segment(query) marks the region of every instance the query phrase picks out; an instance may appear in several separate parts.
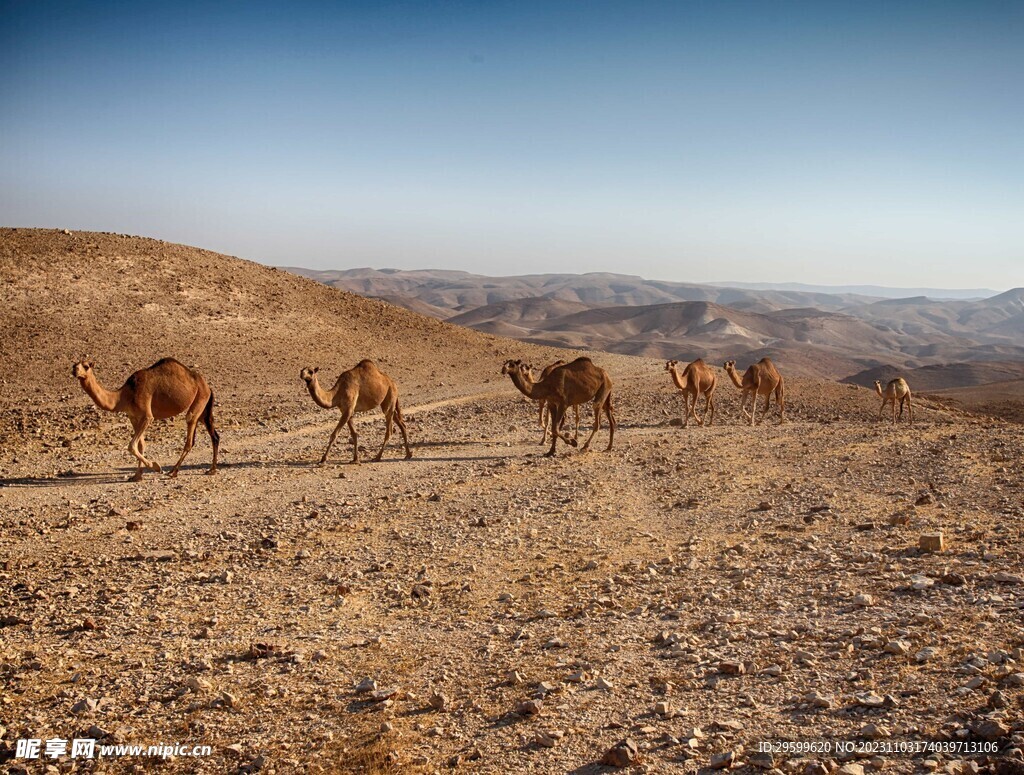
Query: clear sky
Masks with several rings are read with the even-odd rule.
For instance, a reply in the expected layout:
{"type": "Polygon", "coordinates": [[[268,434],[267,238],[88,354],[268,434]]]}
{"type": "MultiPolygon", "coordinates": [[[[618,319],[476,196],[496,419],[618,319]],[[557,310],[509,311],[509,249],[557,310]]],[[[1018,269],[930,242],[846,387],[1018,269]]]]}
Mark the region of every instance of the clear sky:
{"type": "Polygon", "coordinates": [[[613,271],[679,281],[788,281],[1004,289],[1024,282],[1024,2],[923,2],[738,2],[527,2],[66,2],[0,0],[0,224],[127,232],[192,244],[270,263],[316,267],[458,268],[485,273],[613,271]]]}

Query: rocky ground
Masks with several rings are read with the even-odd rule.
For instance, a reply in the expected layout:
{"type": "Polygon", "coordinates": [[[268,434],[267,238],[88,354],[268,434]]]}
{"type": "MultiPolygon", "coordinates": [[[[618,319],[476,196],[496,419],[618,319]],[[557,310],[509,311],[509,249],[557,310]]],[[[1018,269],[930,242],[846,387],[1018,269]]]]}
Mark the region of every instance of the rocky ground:
{"type": "MultiPolygon", "coordinates": [[[[644,386],[637,375],[622,375],[615,450],[596,451],[541,458],[533,407],[497,378],[491,392],[408,409],[416,458],[403,462],[396,445],[380,464],[344,465],[346,446],[324,467],[313,467],[333,421],[307,399],[267,422],[224,428],[224,470],[205,478],[208,443],[200,443],[180,478],[128,483],[124,422],[73,401],[97,426],[60,437],[45,433],[19,448],[0,490],[5,605],[2,647],[4,741],[99,734],[107,741],[209,743],[212,757],[169,761],[164,772],[430,771],[452,767],[485,772],[598,772],[606,752],[625,738],[621,763],[654,773],[722,766],[776,768],[786,772],[947,770],[968,773],[991,757],[878,755],[840,762],[837,756],[758,754],[759,741],[815,739],[837,741],[992,740],[1002,752],[1022,746],[1024,651],[1019,427],[922,408],[914,428],[875,424],[868,392],[836,387],[826,399],[792,395],[792,420],[751,429],[739,425],[732,386],[720,387],[721,424],[710,428],[668,426],[679,401],[668,385],[644,386]],[[921,551],[920,538],[942,532],[946,551],[921,551]]],[[[177,448],[179,428],[166,427],[150,445],[166,461],[177,448]]],[[[380,439],[379,418],[361,423],[369,451],[380,439]]],[[[131,771],[121,759],[98,765],[94,771],[131,771]]]]}
{"type": "MultiPolygon", "coordinates": [[[[491,338],[455,340],[438,324],[422,329],[432,348],[458,341],[448,372],[429,361],[404,361],[403,392],[415,457],[405,462],[396,442],[380,464],[345,465],[350,448],[340,443],[327,466],[314,467],[337,416],[314,406],[296,377],[304,355],[265,338],[266,361],[241,358],[215,380],[223,469],[204,477],[211,447],[203,434],[178,480],[151,474],[132,484],[126,419],[98,411],[70,378],[67,353],[39,348],[4,378],[0,437],[0,758],[2,771],[148,772],[148,759],[30,761],[9,758],[19,738],[94,737],[105,743],[210,745],[210,757],[168,759],[161,772],[603,772],[619,764],[633,771],[770,770],[807,775],[889,772],[1024,772],[1024,577],[1020,426],[921,399],[913,427],[876,422],[877,396],[863,389],[810,379],[789,382],[787,422],[741,425],[737,391],[720,375],[718,419],[713,427],[673,427],[681,402],[660,363],[595,354],[615,379],[619,430],[610,453],[605,429],[585,456],[563,447],[555,459],[542,458],[535,409],[498,373],[507,342],[491,338]],[[994,746],[998,754],[902,753],[899,745],[926,740],[994,746]],[[857,754],[760,750],[760,742],[856,743],[857,754]],[[266,364],[270,378],[230,381],[266,364]]],[[[172,462],[183,436],[180,419],[155,425],[148,450],[162,463],[172,462]]],[[[375,452],[383,431],[379,414],[359,423],[366,452],[375,452]]],[[[15,320],[20,344],[55,335],[15,320]]],[[[124,360],[146,363],[149,344],[135,344],[124,360]]],[[[19,274],[6,287],[14,298],[28,282],[19,274]]]]}

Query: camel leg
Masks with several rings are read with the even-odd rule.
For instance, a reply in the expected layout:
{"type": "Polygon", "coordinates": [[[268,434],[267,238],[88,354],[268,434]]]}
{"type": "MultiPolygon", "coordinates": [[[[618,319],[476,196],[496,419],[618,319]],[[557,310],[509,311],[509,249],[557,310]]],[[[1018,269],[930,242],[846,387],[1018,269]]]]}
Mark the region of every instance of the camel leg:
{"type": "Polygon", "coordinates": [[[892,423],[894,427],[897,421],[897,417],[896,402],[895,397],[892,402],[892,423]]]}
{"type": "Polygon", "coordinates": [[[405,459],[410,459],[413,457],[407,433],[407,428],[399,405],[396,401],[394,419],[402,435],[405,449],[406,450],[405,459]]]}
{"type": "Polygon", "coordinates": [[[385,433],[383,442],[378,453],[374,459],[375,462],[379,462],[382,458],[383,452],[391,436],[394,416],[394,409],[385,413],[385,433]]]}
{"type": "Polygon", "coordinates": [[[207,476],[216,473],[219,448],[219,444],[220,436],[214,425],[213,412],[214,396],[211,390],[209,398],[202,416],[202,420],[210,437],[213,449],[213,453],[211,466],[206,472],[207,476]]]}
{"type": "Polygon", "coordinates": [[[186,434],[184,447],[177,461],[168,475],[173,478],[177,476],[180,467],[187,455],[193,447],[195,439],[196,430],[200,419],[203,415],[209,400],[209,396],[204,396],[200,393],[193,402],[186,415],[186,434]]]}
{"type": "Polygon", "coordinates": [[[565,410],[563,407],[549,408],[549,421],[551,425],[552,437],[552,441],[550,449],[545,455],[547,457],[553,457],[556,453],[556,445],[559,437],[558,428],[565,410]]]}
{"type": "Polygon", "coordinates": [[[909,421],[912,426],[914,419],[914,414],[912,404],[912,399],[910,393],[906,397],[909,421]]]}
{"type": "Polygon", "coordinates": [[[543,434],[541,443],[541,447],[546,444],[548,432],[548,425],[551,413],[546,401],[539,402],[540,410],[540,423],[543,428],[543,434]]]}
{"type": "Polygon", "coordinates": [[[614,436],[617,424],[614,415],[611,394],[609,393],[604,406],[609,426],[609,442],[605,451],[612,451],[614,436]]]}
{"type": "Polygon", "coordinates": [[[594,414],[594,422],[591,433],[583,445],[580,449],[581,454],[589,450],[590,443],[600,428],[600,417],[603,406],[603,401],[596,400],[593,404],[594,414]]]}
{"type": "MultiPolygon", "coordinates": [[[[600,428],[600,418],[601,412],[605,407],[606,402],[610,401],[610,391],[608,392],[600,392],[593,402],[594,418],[594,424],[590,435],[581,449],[581,452],[586,452],[589,448],[590,443],[600,428]]],[[[610,427],[610,432],[613,438],[614,433],[614,429],[610,427]]]]}
{"type": "Polygon", "coordinates": [[[353,464],[359,464],[360,462],[358,455],[358,435],[355,429],[354,422],[354,416],[350,415],[347,425],[350,435],[349,443],[353,448],[353,464]]]}
{"type": "Polygon", "coordinates": [[[341,418],[330,436],[328,444],[319,462],[319,465],[324,465],[340,431],[345,425],[349,426],[351,437],[355,452],[354,462],[358,463],[358,456],[357,435],[351,422],[352,415],[351,411],[343,411],[341,418]]]}
{"type": "MultiPolygon", "coordinates": [[[[749,391],[746,391],[741,394],[741,410],[747,419],[751,419],[751,415],[746,408],[747,398],[749,394],[749,391]]],[[[754,395],[755,405],[756,403],[756,392],[754,395]]]]}
{"type": "Polygon", "coordinates": [[[704,416],[707,420],[707,426],[712,426],[715,411],[713,397],[713,392],[706,393],[706,404],[704,416]]]}
{"type": "Polygon", "coordinates": [[[199,415],[193,416],[190,415],[186,417],[186,434],[184,447],[176,463],[167,475],[172,478],[177,477],[178,472],[183,461],[194,445],[196,431],[200,417],[199,415]]]}
{"type": "Polygon", "coordinates": [[[698,390],[693,397],[693,415],[699,426],[703,427],[705,424],[705,419],[707,415],[707,404],[705,407],[705,412],[699,417],[697,413],[698,404],[700,396],[700,392],[698,390]]]}
{"type": "Polygon", "coordinates": [[[135,474],[132,478],[133,481],[140,481],[142,477],[142,473],[145,468],[153,470],[157,472],[161,472],[161,467],[154,461],[147,460],[141,450],[140,443],[144,447],[143,435],[152,421],[151,417],[146,416],[137,420],[132,417],[132,423],[134,431],[133,437],[128,446],[129,452],[138,459],[139,464],[135,474]]]}
{"type": "Polygon", "coordinates": [[[575,423],[574,435],[574,439],[578,440],[579,434],[580,422],[581,422],[579,405],[574,405],[575,423]]]}

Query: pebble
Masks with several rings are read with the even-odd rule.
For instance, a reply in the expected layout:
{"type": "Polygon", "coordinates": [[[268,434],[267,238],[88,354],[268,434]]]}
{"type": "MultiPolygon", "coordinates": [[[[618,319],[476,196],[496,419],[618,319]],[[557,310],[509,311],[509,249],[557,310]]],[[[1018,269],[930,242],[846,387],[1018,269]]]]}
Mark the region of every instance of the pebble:
{"type": "Polygon", "coordinates": [[[728,751],[713,755],[709,762],[709,767],[712,769],[725,769],[731,767],[736,760],[737,756],[735,751],[728,751]]]}
{"type": "Polygon", "coordinates": [[[639,757],[639,748],[634,740],[627,738],[613,745],[603,756],[601,763],[618,768],[626,768],[637,762],[639,757]]]}
{"type": "Polygon", "coordinates": [[[374,679],[367,677],[355,685],[355,694],[364,694],[376,691],[378,687],[377,683],[374,679]]]}
{"type": "Polygon", "coordinates": [[[516,706],[515,711],[518,715],[529,717],[539,715],[543,709],[543,699],[530,699],[519,702],[516,706]]]}

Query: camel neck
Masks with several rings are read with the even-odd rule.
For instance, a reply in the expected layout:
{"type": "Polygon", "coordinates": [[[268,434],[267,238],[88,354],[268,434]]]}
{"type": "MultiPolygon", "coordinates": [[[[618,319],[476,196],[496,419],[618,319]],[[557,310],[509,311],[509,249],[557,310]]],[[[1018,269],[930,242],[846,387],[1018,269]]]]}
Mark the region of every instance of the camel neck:
{"type": "Polygon", "coordinates": [[[727,369],[727,374],[735,385],[737,387],[741,389],[743,388],[743,383],[737,372],[735,368],[727,369]]]}
{"type": "Polygon", "coordinates": [[[681,390],[686,390],[688,386],[688,376],[681,376],[674,366],[670,371],[670,373],[676,386],[681,390]]]}
{"type": "Polygon", "coordinates": [[[100,384],[91,369],[87,375],[79,380],[83,389],[100,409],[107,411],[115,411],[119,402],[120,396],[120,390],[116,391],[112,391],[105,388],[100,384]]]}
{"type": "Polygon", "coordinates": [[[534,383],[526,380],[518,370],[512,370],[509,373],[513,383],[525,396],[532,398],[538,398],[541,396],[535,395],[538,383],[534,383]]]}
{"type": "Polygon", "coordinates": [[[323,408],[330,409],[333,403],[333,395],[323,390],[320,385],[316,376],[314,375],[313,379],[308,382],[307,385],[309,392],[314,401],[323,408]]]}

